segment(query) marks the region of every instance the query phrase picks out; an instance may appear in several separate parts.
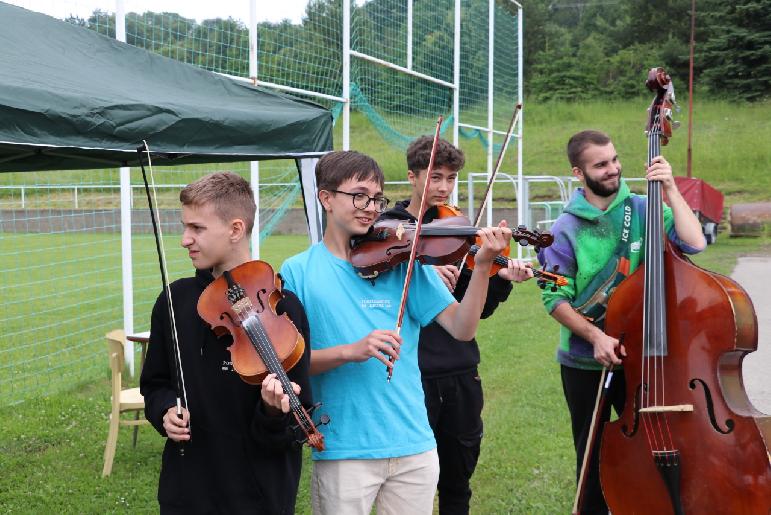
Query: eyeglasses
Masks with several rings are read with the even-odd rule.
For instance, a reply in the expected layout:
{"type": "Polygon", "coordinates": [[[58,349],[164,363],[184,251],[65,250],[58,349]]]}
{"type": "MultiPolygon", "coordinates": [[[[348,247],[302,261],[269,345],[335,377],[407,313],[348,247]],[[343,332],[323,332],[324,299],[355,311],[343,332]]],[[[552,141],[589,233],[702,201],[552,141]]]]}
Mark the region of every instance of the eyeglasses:
{"type": "Polygon", "coordinates": [[[361,210],[365,210],[370,204],[372,202],[377,212],[380,213],[384,212],[390,201],[387,197],[382,196],[376,197],[371,197],[364,193],[353,193],[336,190],[329,190],[327,191],[348,195],[352,197],[353,206],[357,209],[361,210]]]}

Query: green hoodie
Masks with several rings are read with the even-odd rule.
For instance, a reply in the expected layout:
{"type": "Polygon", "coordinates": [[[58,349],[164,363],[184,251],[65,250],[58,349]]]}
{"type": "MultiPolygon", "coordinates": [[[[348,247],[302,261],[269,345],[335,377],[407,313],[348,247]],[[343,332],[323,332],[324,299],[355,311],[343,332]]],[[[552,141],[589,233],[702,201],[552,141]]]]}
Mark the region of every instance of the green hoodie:
{"type": "MultiPolygon", "coordinates": [[[[542,249],[538,255],[541,265],[551,267],[559,265],[558,273],[566,277],[569,283],[553,292],[548,287],[543,291],[542,300],[549,314],[561,303],[567,302],[575,307],[579,306],[600,289],[603,282],[612,278],[621,257],[628,253],[629,265],[627,275],[632,273],[644,259],[645,237],[646,197],[631,193],[627,184],[622,180],[617,194],[607,209],[603,211],[587,201],[582,188],[576,189],[563,213],[553,225],[551,231],[554,236],[554,243],[549,247],[542,249]],[[625,245],[618,245],[624,230],[625,209],[631,209],[627,223],[629,231],[625,245]]],[[[602,369],[601,365],[594,360],[592,345],[562,326],[557,356],[557,361],[566,366],[585,369],[602,369]]],[[[699,251],[682,243],[675,233],[672,210],[664,205],[664,223],[669,239],[684,252],[692,254],[699,251]]],[[[601,328],[604,324],[604,308],[603,313],[594,323],[601,328]]]]}

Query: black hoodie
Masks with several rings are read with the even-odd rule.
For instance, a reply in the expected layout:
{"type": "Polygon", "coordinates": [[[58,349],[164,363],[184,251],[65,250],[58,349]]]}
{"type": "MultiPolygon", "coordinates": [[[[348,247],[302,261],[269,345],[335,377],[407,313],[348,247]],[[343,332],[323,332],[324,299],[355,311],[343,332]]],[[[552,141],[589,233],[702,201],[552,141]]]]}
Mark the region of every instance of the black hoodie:
{"type": "MultiPolygon", "coordinates": [[[[436,322],[432,323],[421,329],[420,335],[418,356],[421,373],[424,378],[440,377],[474,370],[479,363],[480,359],[479,349],[476,340],[465,342],[458,341],[436,322]]],[[[507,299],[512,289],[512,282],[502,279],[496,275],[490,278],[486,301],[481,317],[486,318],[492,314],[499,304],[507,299]]],[[[412,221],[417,221],[406,209],[411,201],[405,200],[396,203],[395,207],[381,214],[380,219],[398,219],[412,221]]],[[[459,277],[453,294],[458,301],[462,300],[468,285],[472,272],[465,266],[459,277]]],[[[430,223],[437,215],[437,209],[433,207],[427,210],[423,218],[424,223],[430,223]]]]}
{"type": "MultiPolygon", "coordinates": [[[[301,450],[289,425],[293,418],[289,415],[270,417],[264,412],[259,386],[247,385],[232,369],[230,354],[226,348],[233,341],[229,335],[219,339],[197,313],[197,302],[204,289],[213,279],[211,272],[198,270],[196,276],[175,281],[171,286],[182,364],[191,420],[191,441],[184,443],[184,456],[180,455],[178,444],[168,438],[163,453],[158,492],[162,512],[293,514],[301,467],[301,450]]],[[[168,408],[176,404],[175,381],[166,296],[163,292],[157,300],[152,313],[150,341],[140,383],[145,402],[145,416],[162,436],[166,436],[162,419],[168,408]]],[[[291,292],[285,292],[285,298],[278,303],[277,312],[286,312],[306,341],[310,342],[307,318],[300,302],[291,292]]],[[[308,378],[309,362],[308,343],[300,361],[287,375],[301,387],[300,401],[307,407],[311,404],[311,392],[308,378]]]]}

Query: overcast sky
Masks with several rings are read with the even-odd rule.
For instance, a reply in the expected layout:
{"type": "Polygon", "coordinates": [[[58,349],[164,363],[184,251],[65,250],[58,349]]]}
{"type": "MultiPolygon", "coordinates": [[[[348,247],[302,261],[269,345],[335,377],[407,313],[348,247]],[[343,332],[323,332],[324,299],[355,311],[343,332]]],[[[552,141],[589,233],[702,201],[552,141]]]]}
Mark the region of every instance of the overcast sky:
{"type": "MultiPolygon", "coordinates": [[[[199,22],[205,19],[219,17],[224,18],[231,17],[248,23],[250,0],[218,0],[214,1],[194,0],[124,0],[125,12],[144,12],[150,10],[157,12],[175,12],[187,18],[194,18],[199,22]]],[[[85,18],[98,8],[110,12],[115,12],[116,0],[2,0],[9,3],[59,18],[64,18],[72,14],[85,18]]],[[[296,23],[300,21],[309,0],[256,0],[258,21],[268,21],[277,22],[287,18],[296,23]]]]}

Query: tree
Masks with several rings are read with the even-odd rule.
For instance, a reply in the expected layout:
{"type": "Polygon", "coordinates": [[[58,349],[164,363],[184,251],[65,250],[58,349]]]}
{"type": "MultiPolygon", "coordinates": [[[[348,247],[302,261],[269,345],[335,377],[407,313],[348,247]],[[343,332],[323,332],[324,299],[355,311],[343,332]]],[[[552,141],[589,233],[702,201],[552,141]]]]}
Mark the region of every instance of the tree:
{"type": "Polygon", "coordinates": [[[713,95],[722,96],[730,95],[746,100],[759,100],[771,97],[771,0],[762,0],[748,1],[737,4],[714,1],[708,2],[710,9],[706,17],[710,36],[703,45],[699,54],[703,62],[703,81],[713,95]]]}

